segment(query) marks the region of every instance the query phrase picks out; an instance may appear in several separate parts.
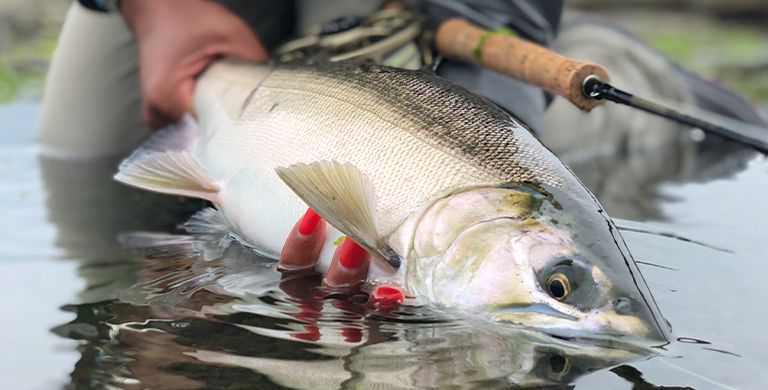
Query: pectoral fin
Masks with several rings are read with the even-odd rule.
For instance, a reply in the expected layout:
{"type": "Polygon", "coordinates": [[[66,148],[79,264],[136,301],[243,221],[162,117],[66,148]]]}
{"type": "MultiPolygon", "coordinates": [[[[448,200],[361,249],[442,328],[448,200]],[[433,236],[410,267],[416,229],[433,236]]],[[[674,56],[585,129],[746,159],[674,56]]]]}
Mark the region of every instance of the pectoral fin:
{"type": "Polygon", "coordinates": [[[367,177],[354,166],[350,164],[343,164],[333,161],[320,161],[309,164],[299,163],[286,168],[280,167],[276,169],[277,174],[295,193],[329,223],[351,238],[377,258],[398,269],[400,263],[400,257],[382,241],[376,229],[373,212],[375,208],[375,196],[372,185],[367,177]]]}
{"type": "Polygon", "coordinates": [[[129,185],[157,192],[201,198],[214,202],[220,189],[219,183],[209,177],[207,173],[194,158],[193,151],[200,133],[199,125],[192,118],[187,115],[179,122],[155,133],[136,151],[129,157],[122,162],[114,179],[129,185]]]}
{"type": "Polygon", "coordinates": [[[126,159],[121,165],[118,172],[114,178],[119,181],[133,186],[157,192],[200,198],[215,202],[221,187],[216,181],[210,178],[206,172],[188,152],[160,152],[139,155],[135,158],[126,159]]]}

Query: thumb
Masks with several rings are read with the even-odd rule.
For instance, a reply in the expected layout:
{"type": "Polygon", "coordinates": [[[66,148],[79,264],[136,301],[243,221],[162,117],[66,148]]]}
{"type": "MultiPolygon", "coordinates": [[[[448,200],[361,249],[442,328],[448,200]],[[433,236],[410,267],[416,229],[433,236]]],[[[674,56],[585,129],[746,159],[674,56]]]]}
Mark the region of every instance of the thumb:
{"type": "Polygon", "coordinates": [[[250,30],[246,28],[241,35],[234,36],[226,41],[210,46],[199,52],[181,65],[181,76],[178,87],[181,100],[179,109],[183,112],[193,112],[194,108],[194,92],[197,79],[212,62],[219,58],[225,57],[234,58],[241,60],[257,62],[262,62],[268,60],[268,55],[264,47],[260,41],[250,30]]]}

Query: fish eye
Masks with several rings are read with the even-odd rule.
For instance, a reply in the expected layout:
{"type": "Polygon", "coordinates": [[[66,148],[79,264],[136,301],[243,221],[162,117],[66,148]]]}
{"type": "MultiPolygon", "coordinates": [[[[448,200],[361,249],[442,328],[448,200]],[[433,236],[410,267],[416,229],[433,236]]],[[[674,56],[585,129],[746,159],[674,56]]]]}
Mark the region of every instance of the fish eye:
{"type": "Polygon", "coordinates": [[[540,290],[556,300],[586,311],[601,306],[605,305],[600,289],[596,287],[590,268],[587,263],[578,257],[568,256],[569,257],[553,258],[548,265],[539,270],[537,277],[540,290]]]}
{"type": "Polygon", "coordinates": [[[558,300],[563,300],[570,294],[571,290],[571,284],[569,278],[565,274],[557,272],[558,273],[554,273],[548,278],[546,283],[549,294],[553,297],[558,300]]]}
{"type": "Polygon", "coordinates": [[[566,357],[562,355],[558,354],[552,354],[549,359],[549,368],[552,375],[556,378],[562,378],[569,373],[571,369],[571,365],[570,360],[566,357]]]}
{"type": "Polygon", "coordinates": [[[556,381],[560,382],[567,378],[574,370],[574,366],[570,358],[557,350],[551,350],[547,351],[541,351],[541,354],[537,356],[535,365],[533,371],[538,377],[547,379],[551,381],[556,381]]]}

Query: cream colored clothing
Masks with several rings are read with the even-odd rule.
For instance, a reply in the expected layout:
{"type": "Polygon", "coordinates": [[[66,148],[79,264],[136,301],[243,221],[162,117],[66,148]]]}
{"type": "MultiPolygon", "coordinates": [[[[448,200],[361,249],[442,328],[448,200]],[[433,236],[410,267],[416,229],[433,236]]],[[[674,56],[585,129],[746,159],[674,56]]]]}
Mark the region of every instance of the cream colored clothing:
{"type": "Polygon", "coordinates": [[[75,2],[70,9],[62,29],[57,47],[52,60],[45,87],[38,140],[43,154],[50,157],[89,158],[123,154],[131,150],[145,138],[149,132],[142,119],[141,110],[141,96],[138,73],[138,53],[134,38],[119,14],[98,13],[90,11],[75,2]]]}
{"type": "MultiPolygon", "coordinates": [[[[141,112],[141,96],[137,45],[119,13],[102,13],[90,11],[75,1],[68,12],[50,68],[45,88],[38,141],[43,154],[49,157],[78,158],[89,158],[122,155],[132,151],[150,132],[143,122],[141,112]]],[[[364,15],[371,12],[379,5],[379,1],[365,0],[336,0],[332,2],[304,0],[296,3],[296,22],[298,31],[302,31],[313,25],[343,15],[351,14],[364,15]]],[[[254,5],[248,1],[229,1],[228,7],[235,10],[254,5]]]]}

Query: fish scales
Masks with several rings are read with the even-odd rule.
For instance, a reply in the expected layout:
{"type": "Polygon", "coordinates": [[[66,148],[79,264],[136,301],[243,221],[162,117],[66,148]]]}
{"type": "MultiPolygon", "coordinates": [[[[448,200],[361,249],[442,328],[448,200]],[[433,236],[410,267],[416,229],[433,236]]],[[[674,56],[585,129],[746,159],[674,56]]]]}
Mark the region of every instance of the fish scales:
{"type": "Polygon", "coordinates": [[[437,148],[448,151],[457,157],[494,174],[502,181],[539,183],[559,185],[567,175],[562,172],[562,163],[548,152],[542,153],[540,147],[527,130],[507,113],[489,101],[428,72],[414,72],[367,63],[345,63],[284,70],[290,79],[295,73],[305,73],[318,80],[327,79],[339,80],[382,107],[393,107],[414,125],[406,129],[420,139],[437,148]]]}
{"type": "MultiPolygon", "coordinates": [[[[260,175],[274,178],[275,183],[263,188],[272,195],[290,199],[289,193],[269,170],[273,167],[323,160],[337,160],[354,164],[372,179],[377,196],[376,221],[383,234],[391,233],[408,215],[435,195],[456,188],[483,183],[525,182],[561,185],[566,177],[562,163],[539,146],[528,131],[495,105],[435,76],[364,64],[335,64],[331,66],[278,68],[253,87],[253,81],[224,80],[230,90],[241,84],[240,96],[248,91],[249,98],[241,113],[231,113],[232,129],[224,131],[209,127],[208,154],[203,156],[214,175],[232,176],[232,172],[216,169],[223,166],[239,169],[244,166],[256,167],[260,175]],[[227,150],[227,156],[216,155],[227,150]]],[[[298,202],[284,211],[299,216],[302,205],[298,202]]],[[[219,99],[222,92],[212,88],[214,99],[219,99]]]]}

